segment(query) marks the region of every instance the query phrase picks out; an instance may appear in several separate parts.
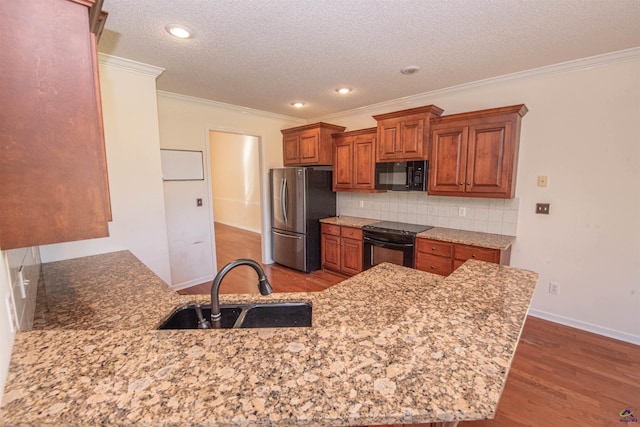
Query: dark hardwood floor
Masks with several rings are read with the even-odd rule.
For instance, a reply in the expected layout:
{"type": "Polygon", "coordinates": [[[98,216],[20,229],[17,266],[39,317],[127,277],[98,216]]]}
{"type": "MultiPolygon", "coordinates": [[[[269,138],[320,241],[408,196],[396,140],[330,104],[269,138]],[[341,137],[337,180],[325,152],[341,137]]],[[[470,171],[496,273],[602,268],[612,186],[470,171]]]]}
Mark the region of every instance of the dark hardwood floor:
{"type": "MultiPolygon", "coordinates": [[[[619,341],[529,316],[526,321],[500,402],[495,419],[460,423],[459,427],[575,427],[640,426],[638,422],[625,422],[619,413],[629,407],[640,420],[640,346],[619,341]]],[[[322,271],[305,274],[275,264],[264,266],[275,292],[321,291],[345,279],[340,276],[322,271]]],[[[215,224],[218,264],[221,267],[233,259],[244,257],[260,260],[260,235],[220,224],[215,224]]],[[[255,272],[249,267],[240,267],[230,273],[221,287],[221,293],[257,293],[255,272]]],[[[186,294],[209,293],[211,282],[181,291],[186,294]]]]}

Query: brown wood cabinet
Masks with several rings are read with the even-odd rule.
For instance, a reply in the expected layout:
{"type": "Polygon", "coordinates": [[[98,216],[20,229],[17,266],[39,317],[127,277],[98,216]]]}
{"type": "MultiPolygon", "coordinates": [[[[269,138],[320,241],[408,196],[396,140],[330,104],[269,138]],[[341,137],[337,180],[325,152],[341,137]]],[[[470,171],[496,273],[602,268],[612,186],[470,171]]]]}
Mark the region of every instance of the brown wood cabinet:
{"type": "Polygon", "coordinates": [[[283,137],[283,162],[285,166],[331,165],[333,160],[333,147],[332,134],[344,131],[345,127],[320,122],[313,124],[307,125],[281,130],[283,137]]]}
{"type": "Polygon", "coordinates": [[[420,107],[373,116],[377,123],[377,138],[376,162],[428,159],[429,151],[430,125],[431,119],[440,116],[444,110],[434,105],[420,107]]]}
{"type": "Polygon", "coordinates": [[[415,265],[416,269],[447,276],[469,259],[473,259],[505,265],[509,265],[510,259],[511,247],[505,250],[481,247],[421,238],[416,238],[415,265]]]}
{"type": "Polygon", "coordinates": [[[0,68],[2,79],[0,94],[0,181],[0,248],[9,249],[108,236],[107,221],[111,220],[100,100],[95,36],[90,30],[99,32],[104,24],[105,13],[90,8],[92,1],[56,0],[31,0],[27,1],[3,1],[0,7],[0,38],[5,41],[0,68]]]}
{"type": "Polygon", "coordinates": [[[358,228],[348,227],[331,224],[321,223],[321,253],[322,267],[349,276],[357,274],[362,271],[363,257],[363,252],[362,230],[358,228]]]}
{"type": "Polygon", "coordinates": [[[507,107],[451,115],[437,118],[432,121],[431,150],[428,179],[428,194],[433,195],[502,198],[514,198],[515,192],[517,165],[521,119],[528,112],[525,104],[507,107]]]}
{"type": "Polygon", "coordinates": [[[375,127],[359,130],[334,134],[333,191],[352,191],[375,192],[375,146],[377,130],[375,127]]]}

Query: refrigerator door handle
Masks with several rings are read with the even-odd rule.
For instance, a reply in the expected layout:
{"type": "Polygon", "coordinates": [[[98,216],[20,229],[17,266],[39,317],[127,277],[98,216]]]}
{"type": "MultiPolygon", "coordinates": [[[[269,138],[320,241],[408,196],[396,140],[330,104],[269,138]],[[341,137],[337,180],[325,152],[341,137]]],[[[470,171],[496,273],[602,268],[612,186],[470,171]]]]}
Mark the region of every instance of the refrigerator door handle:
{"type": "Polygon", "coordinates": [[[281,199],[282,207],[284,222],[287,223],[288,221],[288,217],[287,213],[288,209],[288,205],[287,194],[288,194],[287,187],[287,181],[285,177],[282,181],[281,192],[281,199]]]}
{"type": "Polygon", "coordinates": [[[302,240],[302,236],[294,236],[286,234],[281,233],[274,230],[273,229],[273,234],[283,237],[300,240],[301,238],[302,240]]]}

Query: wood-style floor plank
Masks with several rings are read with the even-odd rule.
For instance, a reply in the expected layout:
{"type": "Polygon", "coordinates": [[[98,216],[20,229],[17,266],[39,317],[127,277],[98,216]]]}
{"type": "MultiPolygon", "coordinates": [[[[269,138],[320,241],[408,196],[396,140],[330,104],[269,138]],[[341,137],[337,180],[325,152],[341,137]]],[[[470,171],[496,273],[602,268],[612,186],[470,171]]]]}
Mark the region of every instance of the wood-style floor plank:
{"type": "MultiPolygon", "coordinates": [[[[215,222],[216,246],[216,256],[219,270],[228,263],[239,258],[248,258],[260,262],[272,286],[274,292],[314,292],[326,289],[344,280],[344,277],[322,270],[318,270],[308,274],[276,264],[265,265],[261,263],[261,238],[260,234],[215,222]]],[[[241,266],[234,269],[225,276],[220,288],[220,293],[258,293],[257,282],[257,276],[254,270],[248,266],[241,266]]],[[[196,286],[178,291],[182,294],[210,294],[211,281],[196,286]]]]}
{"type": "MultiPolygon", "coordinates": [[[[494,419],[460,423],[458,427],[583,427],[640,426],[640,423],[621,423],[619,412],[628,407],[636,411],[636,417],[640,418],[640,346],[619,341],[529,316],[526,321],[510,372],[494,419]]],[[[322,270],[307,274],[274,264],[264,266],[275,292],[320,291],[342,281],[343,277],[322,270]]],[[[237,258],[261,259],[260,235],[216,223],[217,256],[220,267],[237,258]]],[[[239,267],[227,276],[221,287],[222,293],[257,293],[255,272],[249,267],[239,267]]],[[[209,293],[211,282],[181,291],[181,293],[209,293]]]]}

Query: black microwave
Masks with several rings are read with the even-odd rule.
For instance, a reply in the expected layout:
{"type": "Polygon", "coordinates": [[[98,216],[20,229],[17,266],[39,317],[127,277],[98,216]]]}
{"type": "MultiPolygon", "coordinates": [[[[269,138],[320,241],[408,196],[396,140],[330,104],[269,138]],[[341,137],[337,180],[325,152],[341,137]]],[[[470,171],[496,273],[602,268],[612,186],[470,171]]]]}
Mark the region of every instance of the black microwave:
{"type": "Polygon", "coordinates": [[[375,189],[397,191],[425,191],[427,181],[428,161],[421,161],[391,162],[380,163],[376,163],[375,168],[375,189]]]}

